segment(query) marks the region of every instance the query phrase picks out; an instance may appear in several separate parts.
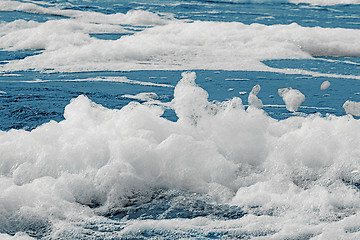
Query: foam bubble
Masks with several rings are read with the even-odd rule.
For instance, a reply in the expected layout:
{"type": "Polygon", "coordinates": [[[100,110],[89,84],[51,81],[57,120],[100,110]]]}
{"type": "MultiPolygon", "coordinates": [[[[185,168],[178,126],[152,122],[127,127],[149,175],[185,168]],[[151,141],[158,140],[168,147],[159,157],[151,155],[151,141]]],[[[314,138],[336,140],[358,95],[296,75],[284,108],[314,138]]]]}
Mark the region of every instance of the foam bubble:
{"type": "Polygon", "coordinates": [[[330,86],[330,82],[329,81],[325,81],[321,84],[320,88],[321,90],[325,90],[329,88],[330,86]]]}
{"type": "Polygon", "coordinates": [[[305,97],[300,91],[296,89],[291,89],[293,88],[290,87],[286,88],[278,89],[278,95],[282,97],[284,102],[285,102],[287,111],[296,112],[301,104],[305,99],[305,97]]]}
{"type": "Polygon", "coordinates": [[[343,107],[346,113],[349,114],[356,116],[360,116],[360,103],[358,102],[353,101],[349,100],[347,100],[343,105],[343,107]]]}
{"type": "Polygon", "coordinates": [[[249,94],[248,99],[248,101],[249,105],[257,108],[262,108],[263,106],[263,104],[261,100],[257,97],[257,95],[259,92],[261,88],[258,84],[254,86],[249,94]]]}

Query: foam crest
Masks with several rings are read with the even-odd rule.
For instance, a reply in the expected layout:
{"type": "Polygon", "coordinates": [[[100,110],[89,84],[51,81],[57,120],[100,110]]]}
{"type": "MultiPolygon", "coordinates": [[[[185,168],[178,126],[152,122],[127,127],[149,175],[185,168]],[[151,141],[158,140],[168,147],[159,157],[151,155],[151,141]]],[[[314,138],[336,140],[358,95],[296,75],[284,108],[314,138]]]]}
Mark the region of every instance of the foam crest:
{"type": "MultiPolygon", "coordinates": [[[[180,229],[188,230],[194,228],[194,223],[198,221],[198,231],[208,232],[207,223],[222,226],[217,231],[225,233],[229,231],[236,238],[244,234],[233,230],[232,226],[241,226],[244,231],[254,235],[260,229],[277,237],[297,237],[308,234],[315,236],[326,236],[332,227],[339,231],[336,236],[347,236],[343,229],[357,227],[349,219],[358,219],[360,208],[359,192],[356,187],[360,184],[359,151],[360,140],[358,134],[360,127],[359,121],[349,116],[342,117],[313,115],[277,120],[271,118],[261,109],[250,107],[245,109],[239,97],[223,102],[209,102],[207,92],[195,83],[196,73],[184,72],[174,91],[174,100],[167,105],[172,107],[179,118],[175,123],[163,118],[164,106],[132,102],[119,110],[105,108],[82,95],[71,101],[64,111],[65,120],[59,122],[51,121],[31,131],[15,130],[0,133],[0,190],[3,194],[0,200],[0,228],[2,233],[11,234],[25,232],[31,236],[81,236],[85,234],[79,225],[103,219],[96,214],[114,214],[129,206],[141,206],[156,199],[161,202],[162,197],[157,197],[160,191],[170,190],[205,194],[213,202],[241,208],[245,216],[239,219],[224,221],[204,218],[144,221],[136,218],[122,229],[116,237],[137,236],[139,230],[144,231],[155,221],[158,225],[152,227],[160,231],[175,232],[174,223],[182,222],[180,229]]],[[[179,201],[171,200],[178,208],[179,201]]]]}

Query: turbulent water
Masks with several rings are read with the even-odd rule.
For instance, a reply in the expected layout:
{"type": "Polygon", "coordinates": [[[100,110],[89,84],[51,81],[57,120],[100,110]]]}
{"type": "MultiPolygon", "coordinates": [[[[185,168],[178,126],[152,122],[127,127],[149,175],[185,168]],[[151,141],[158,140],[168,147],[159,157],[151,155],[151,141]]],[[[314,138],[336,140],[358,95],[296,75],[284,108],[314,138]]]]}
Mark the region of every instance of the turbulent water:
{"type": "Polygon", "coordinates": [[[6,1],[0,0],[0,239],[307,239],[360,239],[360,0],[147,0],[143,1],[107,0],[6,1]]]}

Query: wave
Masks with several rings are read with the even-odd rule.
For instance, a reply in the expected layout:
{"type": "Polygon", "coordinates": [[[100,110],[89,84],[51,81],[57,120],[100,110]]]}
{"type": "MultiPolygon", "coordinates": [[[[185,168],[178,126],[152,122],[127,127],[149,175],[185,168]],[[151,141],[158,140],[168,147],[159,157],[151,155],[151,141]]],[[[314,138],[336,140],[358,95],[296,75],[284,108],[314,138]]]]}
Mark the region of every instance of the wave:
{"type": "Polygon", "coordinates": [[[124,36],[117,40],[100,40],[89,36],[91,25],[78,24],[74,19],[48,21],[44,23],[30,23],[18,22],[4,24],[9,31],[1,37],[0,47],[6,50],[42,49],[42,53],[19,60],[12,61],[1,66],[2,71],[36,70],[73,71],[120,70],[152,70],[159,69],[164,70],[209,69],[271,71],[275,70],[262,63],[263,60],[276,59],[307,59],[315,56],[354,57],[360,56],[360,48],[356,40],[360,38],[360,30],[352,29],[309,27],[303,27],[294,23],[289,25],[275,25],[269,26],[258,24],[247,25],[235,22],[210,22],[202,21],[186,22],[172,21],[165,25],[157,26],[130,35],[124,36]],[[26,24],[26,29],[17,29],[17,23],[22,27],[26,24]],[[39,41],[38,33],[46,36],[39,41]]]}
{"type": "MultiPolygon", "coordinates": [[[[166,234],[192,230],[210,234],[207,225],[214,226],[211,231],[226,232],[236,237],[246,233],[251,234],[261,231],[273,237],[317,236],[326,238],[329,234],[336,237],[359,235],[360,197],[357,188],[360,184],[359,153],[360,137],[360,122],[349,115],[339,117],[314,115],[291,117],[285,120],[276,120],[268,116],[265,111],[252,107],[245,108],[238,97],[224,102],[209,102],[207,92],[195,84],[195,73],[185,72],[174,90],[174,98],[168,106],[172,107],[179,119],[174,123],[162,117],[165,107],[148,103],[143,104],[132,102],[119,110],[105,108],[82,95],[71,101],[64,111],[65,120],[60,122],[50,121],[31,131],[20,130],[0,131],[0,192],[0,232],[12,235],[18,232],[25,232],[32,236],[69,237],[84,236],[90,231],[86,224],[106,222],[108,228],[115,227],[112,231],[96,232],[102,236],[132,236],[152,230],[166,234]],[[100,216],[123,211],[128,206],[140,206],[155,199],[160,202],[159,191],[164,191],[166,196],[173,191],[181,191],[206,195],[207,202],[240,208],[242,213],[232,220],[201,217],[194,212],[194,219],[162,219],[160,212],[154,220],[142,220],[136,217],[121,227],[110,220],[100,216]]],[[[175,194],[171,204],[179,204],[175,194]]]]}
{"type": "MultiPolygon", "coordinates": [[[[30,80],[20,80],[16,82],[31,83],[38,83],[55,82],[59,82],[57,81],[64,82],[104,82],[125,83],[138,85],[149,86],[163,87],[170,88],[174,88],[174,86],[173,85],[157,83],[145,81],[142,81],[132,80],[125,77],[94,77],[96,78],[91,78],[73,79],[69,79],[53,80],[55,79],[49,80],[40,79],[30,80]]],[[[1,81],[4,82],[8,82],[6,81],[1,81]]]]}
{"type": "Polygon", "coordinates": [[[84,11],[69,9],[62,9],[58,7],[44,7],[37,4],[31,3],[27,3],[15,1],[5,1],[0,1],[0,11],[19,11],[31,13],[60,16],[68,18],[75,18],[81,22],[86,22],[108,24],[122,24],[143,26],[147,26],[162,25],[167,23],[169,17],[172,17],[168,15],[164,16],[160,16],[157,14],[146,11],[140,10],[131,10],[124,14],[120,13],[112,14],[105,14],[98,12],[88,11],[84,11]]]}
{"type": "Polygon", "coordinates": [[[347,5],[352,4],[360,4],[360,0],[289,0],[289,2],[298,4],[300,3],[304,3],[314,5],[327,6],[343,4],[347,5]]]}
{"type": "Polygon", "coordinates": [[[302,4],[302,3],[306,4],[324,6],[339,5],[360,4],[360,0],[208,0],[205,2],[218,3],[241,3],[239,4],[246,3],[270,3],[268,4],[277,3],[287,3],[302,4]]]}

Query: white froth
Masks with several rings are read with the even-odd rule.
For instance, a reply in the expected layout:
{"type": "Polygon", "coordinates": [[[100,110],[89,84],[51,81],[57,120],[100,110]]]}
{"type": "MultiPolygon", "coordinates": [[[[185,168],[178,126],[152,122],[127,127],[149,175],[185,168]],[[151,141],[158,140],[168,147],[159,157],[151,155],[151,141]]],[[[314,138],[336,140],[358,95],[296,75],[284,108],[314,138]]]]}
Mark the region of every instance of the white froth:
{"type": "MultiPolygon", "coordinates": [[[[119,83],[136,84],[134,85],[152,86],[159,87],[174,88],[174,86],[169,84],[164,84],[145,81],[132,80],[127,78],[128,77],[118,77],[112,76],[114,77],[99,77],[91,78],[75,79],[71,79],[51,80],[43,79],[25,80],[21,80],[16,82],[31,83],[40,83],[57,82],[61,81],[62,82],[108,82],[119,83]]],[[[4,82],[11,82],[9,81],[1,81],[4,82]]]]}
{"type": "MultiPolygon", "coordinates": [[[[124,231],[104,233],[122,238],[150,228],[156,231],[190,231],[196,229],[205,233],[214,230],[235,235],[242,231],[252,234],[261,230],[278,238],[296,238],[308,234],[326,238],[335,228],[337,237],[350,236],[344,229],[355,227],[360,211],[360,193],[351,185],[360,183],[359,165],[360,153],[357,149],[360,144],[358,133],[360,129],[359,120],[346,116],[341,117],[331,116],[325,118],[315,115],[304,117],[293,117],[279,121],[271,118],[262,109],[250,108],[245,110],[240,97],[224,102],[209,102],[207,92],[195,84],[195,73],[185,72],[175,89],[172,105],[179,119],[176,123],[161,117],[164,107],[133,102],[119,110],[111,110],[93,102],[83,95],[75,99],[65,108],[63,121],[46,123],[32,131],[14,130],[0,133],[0,190],[2,194],[0,201],[0,228],[8,232],[27,231],[35,222],[39,229],[50,229],[50,236],[56,237],[69,230],[73,234],[85,234],[78,223],[90,222],[97,218],[89,207],[96,207],[96,213],[105,213],[134,202],[140,204],[148,201],[155,189],[182,189],[206,194],[220,203],[227,203],[241,207],[247,215],[241,219],[223,221],[204,218],[168,220],[133,220],[127,222],[124,231]]],[[[287,89],[287,93],[295,94],[296,90],[287,89]]],[[[255,87],[253,95],[261,89],[255,87]]]]}
{"type": "Polygon", "coordinates": [[[162,17],[158,14],[145,11],[141,10],[132,10],[125,14],[120,13],[112,14],[105,14],[97,12],[74,10],[65,10],[54,7],[43,7],[36,4],[31,3],[27,3],[15,1],[0,1],[0,11],[18,11],[50,15],[62,16],[71,18],[75,19],[79,22],[87,22],[116,25],[117,24],[129,25],[142,26],[147,26],[162,25],[167,23],[169,19],[169,16],[162,17]]]}
{"type": "Polygon", "coordinates": [[[174,91],[174,99],[172,100],[172,104],[175,110],[176,114],[179,118],[179,121],[185,121],[196,125],[198,121],[202,116],[206,115],[206,112],[212,110],[211,105],[208,101],[208,93],[203,89],[197,86],[195,82],[196,74],[193,72],[182,72],[182,77],[174,91]]]}
{"type": "Polygon", "coordinates": [[[141,93],[134,95],[126,94],[121,96],[124,97],[134,99],[145,101],[149,101],[158,99],[158,95],[156,93],[151,92],[147,93],[141,93]]]}
{"type": "Polygon", "coordinates": [[[356,116],[360,116],[360,102],[350,101],[352,100],[347,100],[343,105],[343,107],[346,113],[349,114],[356,116]]]}
{"type": "MultiPolygon", "coordinates": [[[[30,49],[37,50],[43,49],[48,51],[52,51],[63,48],[67,48],[73,46],[81,46],[89,44],[92,41],[96,41],[91,39],[88,33],[93,32],[105,32],[106,30],[96,24],[85,23],[80,23],[76,21],[67,19],[59,20],[48,21],[44,23],[33,23],[31,24],[27,23],[23,25],[23,27],[10,32],[1,37],[0,48],[4,48],[11,51],[14,50],[30,49]],[[42,36],[40,39],[38,35],[42,36]]],[[[111,27],[109,30],[116,32],[121,32],[121,27],[111,27]]],[[[22,22],[24,20],[15,20],[18,21],[22,22]]],[[[13,21],[10,25],[14,25],[13,21]]]]}
{"type": "MultiPolygon", "coordinates": [[[[128,79],[127,77],[98,77],[94,78],[76,79],[71,79],[59,80],[59,81],[78,82],[109,82],[124,83],[140,85],[149,86],[163,87],[170,88],[174,88],[174,86],[169,84],[153,83],[155,82],[141,81],[128,79]]],[[[42,80],[45,81],[51,81],[49,80],[42,80]]]]}
{"type": "Polygon", "coordinates": [[[225,2],[244,3],[284,3],[288,2],[296,4],[304,3],[314,5],[319,5],[324,6],[342,4],[360,4],[360,1],[358,0],[218,0],[221,2],[225,2]]]}
{"type": "Polygon", "coordinates": [[[251,79],[247,79],[243,78],[245,79],[235,78],[227,78],[224,80],[229,81],[248,81],[251,79]]]}
{"type": "Polygon", "coordinates": [[[289,2],[298,4],[301,3],[305,3],[313,5],[329,6],[330,5],[347,4],[360,4],[360,0],[289,0],[289,2]]]}
{"type": "Polygon", "coordinates": [[[286,109],[289,111],[294,112],[296,112],[301,104],[305,101],[305,97],[300,91],[296,89],[291,89],[293,88],[290,87],[286,88],[278,89],[278,93],[280,97],[281,96],[286,105],[286,109]]]}
{"type": "Polygon", "coordinates": [[[35,240],[35,238],[30,237],[25,233],[20,232],[18,233],[17,233],[13,236],[6,234],[1,234],[0,232],[0,239],[5,240],[35,240]]]}
{"type": "MultiPolygon", "coordinates": [[[[166,25],[157,26],[140,31],[128,36],[124,36],[117,40],[102,40],[89,37],[88,32],[96,30],[97,25],[90,22],[77,21],[77,19],[64,19],[38,23],[27,24],[26,29],[21,27],[10,30],[1,37],[1,47],[5,49],[43,49],[42,53],[34,56],[30,56],[22,60],[16,60],[2,66],[2,71],[9,71],[35,69],[35,70],[54,69],[58,71],[120,70],[159,69],[214,69],[237,70],[273,70],[260,62],[266,59],[287,59],[310,58],[314,56],[360,56],[360,48],[356,43],[360,36],[360,30],[348,29],[313,28],[303,27],[296,24],[267,26],[259,24],[246,25],[241,23],[231,22],[211,22],[197,21],[189,23],[176,21],[168,21],[166,25]],[[43,40],[36,38],[36,33],[40,33],[46,36],[43,40]],[[56,28],[60,24],[64,24],[65,28],[56,28]],[[57,31],[53,31],[54,26],[57,31]]],[[[117,25],[118,31],[123,31],[117,25]]]]}
{"type": "Polygon", "coordinates": [[[321,90],[325,90],[329,88],[330,86],[330,82],[329,81],[325,81],[321,84],[320,88],[321,90]]]}
{"type": "Polygon", "coordinates": [[[261,108],[263,107],[263,103],[262,102],[257,96],[261,88],[258,84],[254,86],[249,94],[248,99],[248,103],[249,105],[257,108],[261,108]]]}

